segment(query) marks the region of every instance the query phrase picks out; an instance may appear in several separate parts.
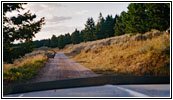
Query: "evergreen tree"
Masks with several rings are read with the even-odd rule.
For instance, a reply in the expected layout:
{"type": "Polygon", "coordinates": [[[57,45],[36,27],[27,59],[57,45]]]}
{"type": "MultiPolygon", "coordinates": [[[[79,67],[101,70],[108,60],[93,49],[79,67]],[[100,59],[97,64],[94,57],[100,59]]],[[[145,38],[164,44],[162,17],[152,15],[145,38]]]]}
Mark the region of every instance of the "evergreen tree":
{"type": "Polygon", "coordinates": [[[60,35],[59,37],[58,35],[58,48],[61,49],[65,47],[65,44],[64,35],[60,35]]]}
{"type": "Polygon", "coordinates": [[[6,43],[10,44],[11,43],[15,41],[16,40],[23,40],[28,41],[32,39],[32,37],[34,37],[36,33],[40,31],[41,29],[41,27],[44,23],[44,17],[37,21],[35,21],[33,20],[37,17],[36,16],[35,14],[31,14],[30,11],[25,12],[27,13],[22,14],[18,14],[18,16],[7,17],[6,14],[7,12],[11,12],[15,10],[16,11],[21,12],[19,11],[25,9],[22,7],[23,3],[3,3],[3,42],[6,43]]]}
{"type": "Polygon", "coordinates": [[[80,42],[84,42],[84,35],[85,31],[84,33],[85,30],[81,30],[80,35],[80,42]]]}
{"type": "Polygon", "coordinates": [[[104,30],[106,37],[110,37],[114,36],[114,28],[115,22],[114,18],[110,15],[109,14],[106,18],[104,25],[104,30]]]}
{"type": "Polygon", "coordinates": [[[85,43],[87,41],[92,41],[96,39],[95,34],[94,36],[95,32],[95,23],[93,19],[94,18],[88,18],[87,23],[86,21],[85,28],[84,39],[85,43]]]}
{"type": "Polygon", "coordinates": [[[72,34],[71,36],[71,40],[73,44],[77,44],[80,43],[80,34],[78,30],[76,28],[75,30],[72,34]]]}
{"type": "MultiPolygon", "coordinates": [[[[120,17],[119,26],[117,23],[114,28],[115,30],[115,31],[124,29],[123,30],[126,32],[124,33],[144,33],[151,30],[152,29],[157,29],[162,31],[165,30],[170,27],[170,9],[169,4],[163,3],[131,3],[128,7],[128,12],[126,13],[121,14],[120,17]],[[124,28],[120,28],[121,24],[123,27],[124,28]]],[[[116,31],[115,34],[117,34],[118,35],[116,31]]]]}
{"type": "Polygon", "coordinates": [[[102,15],[102,13],[100,13],[99,16],[98,21],[96,25],[96,29],[95,36],[97,40],[100,39],[102,39],[106,37],[105,34],[104,26],[105,20],[102,15]]]}
{"type": "Polygon", "coordinates": [[[147,23],[147,27],[150,29],[148,30],[153,29],[157,29],[162,31],[165,30],[170,27],[170,4],[168,3],[149,3],[145,4],[146,9],[145,10],[145,11],[147,15],[147,20],[148,18],[147,23]]]}
{"type": "Polygon", "coordinates": [[[65,39],[65,44],[69,44],[73,42],[71,42],[71,37],[69,33],[67,33],[67,35],[66,33],[64,37],[65,39]]]}
{"type": "MultiPolygon", "coordinates": [[[[41,30],[41,28],[44,23],[44,17],[37,21],[35,20],[36,16],[35,14],[31,14],[30,11],[25,12],[27,13],[21,14],[16,15],[18,16],[7,17],[7,12],[17,11],[19,12],[25,8],[21,7],[25,4],[23,3],[3,3],[3,53],[4,55],[3,60],[6,62],[12,62],[12,59],[20,56],[13,55],[15,54],[13,53],[19,54],[17,53],[16,53],[19,48],[22,50],[24,50],[23,49],[19,47],[15,48],[11,48],[12,43],[17,40],[23,41],[29,43],[35,35],[37,33],[41,30]],[[13,49],[17,49],[15,50],[13,49]],[[17,51],[15,52],[13,51],[17,51]]],[[[29,47],[28,49],[30,49],[29,47]]]]}
{"type": "Polygon", "coordinates": [[[52,35],[50,42],[50,47],[54,48],[58,46],[58,38],[54,35],[52,35]]]}
{"type": "Polygon", "coordinates": [[[147,19],[147,15],[145,11],[146,11],[146,7],[144,3],[131,3],[128,7],[128,16],[125,16],[129,18],[129,19],[126,24],[127,24],[126,27],[126,32],[129,33],[136,33],[140,32],[138,33],[143,33],[149,30],[147,28],[146,26],[148,22],[147,19]]]}
{"type": "Polygon", "coordinates": [[[124,10],[119,17],[118,15],[115,20],[116,20],[116,23],[114,27],[114,32],[115,30],[114,35],[117,36],[125,34],[126,30],[126,27],[128,19],[127,20],[128,16],[127,18],[127,14],[124,10]]]}

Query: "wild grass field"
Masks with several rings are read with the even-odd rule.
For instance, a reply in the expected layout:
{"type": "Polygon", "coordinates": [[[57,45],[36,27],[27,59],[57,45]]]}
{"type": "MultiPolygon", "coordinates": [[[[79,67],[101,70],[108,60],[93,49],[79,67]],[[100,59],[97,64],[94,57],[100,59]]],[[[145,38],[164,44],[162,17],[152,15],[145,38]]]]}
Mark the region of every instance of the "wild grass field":
{"type": "Polygon", "coordinates": [[[64,50],[71,58],[88,68],[99,74],[105,74],[103,75],[114,74],[118,74],[139,75],[149,75],[160,76],[169,75],[170,73],[170,37],[169,33],[165,32],[161,32],[156,30],[152,30],[151,32],[148,32],[142,35],[138,34],[133,36],[127,35],[100,40],[92,42],[87,42],[72,46],[72,45],[67,46],[64,50]],[[118,39],[118,42],[115,41],[118,39]],[[99,44],[104,44],[104,47],[103,45],[99,44]]]}

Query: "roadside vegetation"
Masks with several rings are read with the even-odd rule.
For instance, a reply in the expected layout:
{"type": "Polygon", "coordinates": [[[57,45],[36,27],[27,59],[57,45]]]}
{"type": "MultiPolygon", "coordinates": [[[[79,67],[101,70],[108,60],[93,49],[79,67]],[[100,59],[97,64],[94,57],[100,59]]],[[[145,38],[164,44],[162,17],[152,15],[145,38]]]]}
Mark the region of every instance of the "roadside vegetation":
{"type": "Polygon", "coordinates": [[[64,49],[64,50],[67,54],[72,55],[71,58],[88,68],[99,74],[109,75],[112,74],[116,74],[121,75],[119,74],[136,75],[143,75],[166,76],[170,74],[170,38],[169,33],[165,32],[160,32],[156,30],[155,30],[151,32],[148,32],[140,36],[139,35],[139,34],[132,36],[127,37],[127,35],[121,36],[122,37],[111,38],[104,40],[90,42],[86,43],[82,43],[77,45],[71,45],[64,49]],[[117,38],[119,42],[115,42],[117,38]],[[145,38],[141,38],[145,36],[147,36],[145,38]],[[74,52],[74,51],[78,51],[79,52],[74,52]],[[104,46],[100,46],[103,45],[104,43],[104,46]],[[148,36],[153,36],[151,37],[148,36]]]}
{"type": "Polygon", "coordinates": [[[39,50],[33,51],[35,47],[34,47],[32,39],[35,35],[37,33],[41,30],[41,27],[45,24],[44,22],[45,18],[43,17],[39,19],[38,19],[36,15],[30,12],[30,10],[29,10],[25,12],[25,10],[22,6],[28,4],[26,3],[3,3],[3,80],[4,84],[13,83],[17,83],[24,82],[29,79],[33,78],[40,70],[46,64],[47,58],[45,55],[45,51],[44,50],[38,51],[39,50]],[[14,44],[14,41],[20,41],[20,43],[18,44],[14,44]],[[14,13],[16,10],[16,16],[13,15],[13,11],[14,13]],[[11,16],[8,16],[8,13],[11,13],[11,16]]]}
{"type": "Polygon", "coordinates": [[[45,47],[40,47],[42,48],[37,48],[33,51],[30,53],[24,54],[26,55],[20,58],[16,59],[15,59],[13,63],[4,63],[3,66],[3,79],[5,84],[12,83],[20,83],[18,82],[24,83],[35,77],[39,72],[45,65],[49,57],[50,58],[51,58],[55,56],[55,51],[57,51],[57,49],[52,49],[45,47]]]}
{"type": "Polygon", "coordinates": [[[4,83],[22,82],[24,82],[32,78],[36,75],[37,75],[41,68],[46,64],[47,58],[44,54],[36,54],[38,55],[28,57],[21,60],[21,59],[16,60],[13,64],[3,64],[3,77],[4,83]]]}

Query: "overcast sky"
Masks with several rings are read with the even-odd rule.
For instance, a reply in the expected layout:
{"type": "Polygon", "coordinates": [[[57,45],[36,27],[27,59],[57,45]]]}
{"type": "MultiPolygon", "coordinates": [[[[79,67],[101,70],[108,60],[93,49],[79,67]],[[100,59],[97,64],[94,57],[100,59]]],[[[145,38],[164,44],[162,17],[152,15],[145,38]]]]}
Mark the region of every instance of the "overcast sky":
{"type": "Polygon", "coordinates": [[[53,34],[57,36],[61,34],[69,33],[71,34],[75,29],[76,28],[79,30],[83,29],[86,22],[87,18],[92,17],[93,17],[95,22],[96,20],[97,22],[100,11],[102,13],[103,17],[105,17],[109,14],[113,16],[114,17],[117,13],[118,15],[123,11],[127,11],[127,9],[128,3],[28,3],[25,7],[27,11],[28,8],[31,12],[36,14],[37,16],[37,18],[45,17],[46,21],[45,19],[46,24],[44,25],[39,33],[37,33],[35,38],[33,39],[36,40],[51,38],[51,37],[53,34]]]}

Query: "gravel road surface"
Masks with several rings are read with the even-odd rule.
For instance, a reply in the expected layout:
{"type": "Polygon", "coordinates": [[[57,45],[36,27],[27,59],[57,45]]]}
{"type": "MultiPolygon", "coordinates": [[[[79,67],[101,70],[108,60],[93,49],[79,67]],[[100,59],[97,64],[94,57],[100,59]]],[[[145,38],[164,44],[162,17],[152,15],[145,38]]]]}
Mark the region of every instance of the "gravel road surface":
{"type": "Polygon", "coordinates": [[[34,79],[33,79],[28,83],[32,82],[30,83],[39,82],[50,81],[66,79],[79,78],[91,77],[98,76],[97,74],[96,74],[92,71],[83,66],[76,62],[70,59],[62,52],[57,52],[54,58],[49,58],[49,59],[45,66],[34,79]]]}

